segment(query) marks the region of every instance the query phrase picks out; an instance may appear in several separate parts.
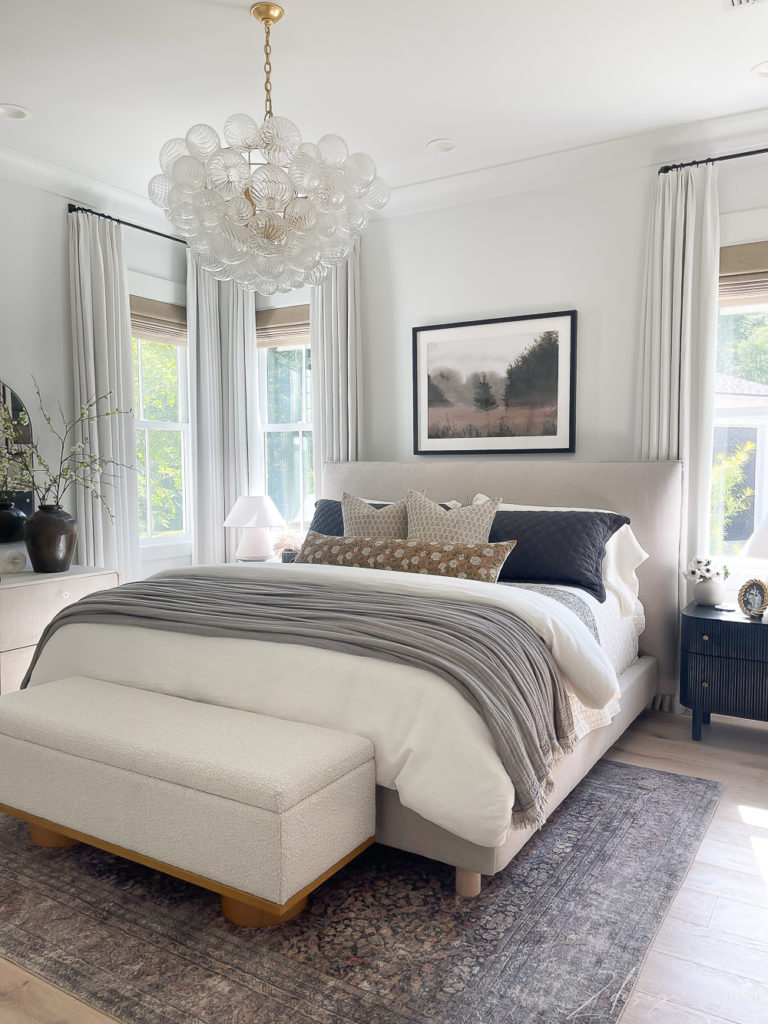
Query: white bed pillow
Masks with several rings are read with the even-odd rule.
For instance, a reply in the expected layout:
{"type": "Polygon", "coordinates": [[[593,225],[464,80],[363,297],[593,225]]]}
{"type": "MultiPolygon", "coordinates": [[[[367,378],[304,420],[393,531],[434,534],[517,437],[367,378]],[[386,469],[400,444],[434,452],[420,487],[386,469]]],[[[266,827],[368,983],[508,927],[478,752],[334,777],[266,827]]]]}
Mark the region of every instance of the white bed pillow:
{"type": "MultiPolygon", "coordinates": [[[[616,595],[620,605],[622,616],[633,616],[642,612],[642,606],[638,598],[639,586],[636,571],[649,557],[637,540],[629,524],[621,527],[606,543],[605,554],[602,565],[602,578],[605,587],[616,595]]],[[[595,511],[604,512],[612,510],[557,506],[535,506],[507,503],[501,503],[497,511],[595,511]]],[[[479,493],[473,498],[473,505],[488,500],[486,495],[479,493]]]]}

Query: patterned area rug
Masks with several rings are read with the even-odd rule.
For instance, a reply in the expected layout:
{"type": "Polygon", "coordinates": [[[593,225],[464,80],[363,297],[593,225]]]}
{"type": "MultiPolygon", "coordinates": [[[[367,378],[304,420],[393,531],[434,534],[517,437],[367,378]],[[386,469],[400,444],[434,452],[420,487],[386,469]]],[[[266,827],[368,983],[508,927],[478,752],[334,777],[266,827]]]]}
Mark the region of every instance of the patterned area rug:
{"type": "Polygon", "coordinates": [[[453,870],[418,857],[375,846],[319,889],[304,913],[284,926],[259,931],[235,929],[221,917],[215,895],[94,849],[41,850],[28,843],[25,825],[0,814],[0,954],[127,1024],[545,1024],[612,1024],[618,1019],[653,936],[694,855],[723,789],[718,783],[610,762],[600,762],[504,872],[487,881],[477,900],[459,900],[452,894],[453,870]]]}

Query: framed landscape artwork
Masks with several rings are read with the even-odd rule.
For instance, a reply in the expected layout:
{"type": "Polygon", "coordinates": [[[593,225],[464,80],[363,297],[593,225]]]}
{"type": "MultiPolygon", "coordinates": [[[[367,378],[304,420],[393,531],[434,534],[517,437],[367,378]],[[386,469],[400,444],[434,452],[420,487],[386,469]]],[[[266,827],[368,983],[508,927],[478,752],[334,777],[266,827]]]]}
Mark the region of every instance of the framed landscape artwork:
{"type": "Polygon", "coordinates": [[[550,453],[574,451],[576,329],[577,314],[575,310],[418,327],[413,329],[414,410],[414,454],[434,454],[550,453]]]}

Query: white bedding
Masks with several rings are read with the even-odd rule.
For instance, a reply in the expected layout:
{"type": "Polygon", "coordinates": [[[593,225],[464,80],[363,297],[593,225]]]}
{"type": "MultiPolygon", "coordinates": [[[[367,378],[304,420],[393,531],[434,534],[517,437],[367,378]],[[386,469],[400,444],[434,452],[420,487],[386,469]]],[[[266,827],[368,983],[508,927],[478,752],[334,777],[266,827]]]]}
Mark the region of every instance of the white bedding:
{"type": "MultiPolygon", "coordinates": [[[[376,748],[377,784],[397,790],[401,802],[426,818],[473,843],[493,848],[505,838],[515,794],[481,717],[448,682],[427,671],[410,666],[305,646],[239,639],[200,637],[132,627],[74,624],[61,628],[44,648],[29,685],[37,685],[63,677],[81,675],[288,719],[336,728],[369,737],[376,748]]],[[[610,659],[579,619],[559,602],[538,593],[486,583],[363,569],[313,565],[263,565],[225,566],[179,570],[188,575],[211,574],[221,577],[289,578],[315,584],[391,590],[400,593],[479,602],[507,609],[530,624],[553,652],[575,697],[589,709],[612,711],[620,692],[610,659]]]]}

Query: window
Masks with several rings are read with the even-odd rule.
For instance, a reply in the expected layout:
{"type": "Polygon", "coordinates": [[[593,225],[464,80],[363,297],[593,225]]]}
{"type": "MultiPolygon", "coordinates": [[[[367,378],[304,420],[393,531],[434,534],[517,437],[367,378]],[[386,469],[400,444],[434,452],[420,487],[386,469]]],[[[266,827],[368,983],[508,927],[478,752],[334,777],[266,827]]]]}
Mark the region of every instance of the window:
{"type": "Polygon", "coordinates": [[[183,308],[131,296],[131,311],[133,346],[135,403],[134,407],[137,451],[139,532],[142,546],[191,540],[188,476],[189,458],[189,424],[188,405],[186,327],[183,308]]]}
{"type": "Polygon", "coordinates": [[[768,513],[768,242],[722,248],[721,257],[720,298],[714,407],[713,471],[711,509],[711,550],[713,554],[732,557],[748,553],[747,542],[768,513]]]}
{"type": "Polygon", "coordinates": [[[307,305],[262,311],[257,312],[257,339],[259,366],[260,397],[267,493],[272,498],[290,529],[301,532],[306,530],[314,512],[314,468],[312,422],[311,357],[309,341],[309,311],[307,305]]]}

